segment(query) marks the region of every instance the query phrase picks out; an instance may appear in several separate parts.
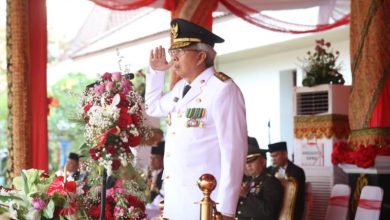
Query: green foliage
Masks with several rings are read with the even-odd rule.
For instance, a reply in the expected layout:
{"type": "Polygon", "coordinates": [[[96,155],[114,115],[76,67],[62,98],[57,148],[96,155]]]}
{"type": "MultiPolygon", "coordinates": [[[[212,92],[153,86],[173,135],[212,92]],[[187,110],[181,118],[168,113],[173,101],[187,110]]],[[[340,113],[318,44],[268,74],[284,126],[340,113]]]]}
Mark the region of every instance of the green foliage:
{"type": "Polygon", "coordinates": [[[325,42],[323,38],[320,40],[316,40],[316,45],[314,53],[311,53],[309,50],[307,53],[309,57],[302,60],[303,64],[303,68],[306,74],[306,75],[302,82],[303,86],[309,86],[309,87],[322,84],[344,84],[345,80],[340,72],[339,74],[340,66],[335,65],[340,53],[337,50],[334,54],[330,48],[331,44],[330,42],[325,42]]]}
{"type": "Polygon", "coordinates": [[[55,209],[55,205],[53,200],[50,200],[46,208],[43,213],[44,217],[49,218],[47,219],[51,219],[53,218],[53,214],[55,209]]]}
{"type": "Polygon", "coordinates": [[[59,142],[62,140],[68,140],[71,144],[70,149],[77,152],[78,147],[83,144],[84,140],[83,132],[84,128],[82,124],[77,122],[77,113],[80,109],[79,104],[79,100],[87,85],[93,82],[93,80],[89,79],[82,73],[69,73],[68,76],[57,82],[48,89],[48,96],[58,101],[58,106],[50,105],[50,113],[48,119],[49,145],[50,154],[49,158],[51,159],[50,164],[51,170],[54,171],[58,170],[58,161],[53,161],[56,157],[59,146],[59,142]]]}

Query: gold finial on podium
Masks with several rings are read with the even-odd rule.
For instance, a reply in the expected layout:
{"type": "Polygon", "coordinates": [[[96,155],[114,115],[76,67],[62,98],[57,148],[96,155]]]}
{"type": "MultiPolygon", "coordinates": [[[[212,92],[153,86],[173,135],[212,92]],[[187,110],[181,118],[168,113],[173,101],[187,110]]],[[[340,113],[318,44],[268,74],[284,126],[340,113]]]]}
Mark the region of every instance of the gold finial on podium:
{"type": "Polygon", "coordinates": [[[217,182],[214,176],[210,174],[203,174],[198,180],[198,186],[202,191],[204,195],[204,196],[200,203],[200,220],[208,220],[221,219],[222,215],[216,210],[216,204],[210,197],[211,193],[215,188],[217,184],[217,182]]]}
{"type": "Polygon", "coordinates": [[[198,180],[198,184],[199,188],[203,191],[204,195],[208,194],[209,196],[211,193],[215,188],[217,184],[216,180],[214,176],[210,174],[203,174],[198,180]]]}

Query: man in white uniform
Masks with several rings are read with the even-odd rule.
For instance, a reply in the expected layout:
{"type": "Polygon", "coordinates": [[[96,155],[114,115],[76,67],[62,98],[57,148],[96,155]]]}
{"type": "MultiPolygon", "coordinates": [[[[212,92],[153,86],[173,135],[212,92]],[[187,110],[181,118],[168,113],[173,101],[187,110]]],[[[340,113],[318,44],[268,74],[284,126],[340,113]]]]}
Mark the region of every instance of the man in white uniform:
{"type": "Polygon", "coordinates": [[[200,204],[194,204],[203,198],[203,194],[197,186],[197,181],[201,175],[208,173],[213,175],[217,181],[217,186],[212,195],[213,200],[218,203],[217,209],[223,214],[224,219],[233,219],[238,200],[247,150],[247,130],[245,106],[244,100],[241,92],[237,85],[226,75],[215,70],[214,63],[216,53],[213,48],[214,43],[222,43],[223,39],[204,28],[183,19],[174,19],[171,23],[172,42],[169,51],[172,60],[167,63],[165,49],[160,46],[151,51],[149,72],[146,77],[146,112],[152,116],[166,117],[167,127],[164,161],[164,178],[165,191],[164,204],[164,217],[170,220],[199,220],[200,204]],[[165,73],[169,68],[182,78],[169,93],[163,95],[165,73]]]}

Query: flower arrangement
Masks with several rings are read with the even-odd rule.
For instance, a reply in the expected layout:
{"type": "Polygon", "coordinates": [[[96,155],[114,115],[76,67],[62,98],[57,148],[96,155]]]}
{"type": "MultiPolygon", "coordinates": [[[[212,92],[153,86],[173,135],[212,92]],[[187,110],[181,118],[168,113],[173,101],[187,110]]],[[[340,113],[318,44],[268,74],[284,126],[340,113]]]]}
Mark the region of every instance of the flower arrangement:
{"type": "Polygon", "coordinates": [[[331,43],[327,42],[323,39],[315,40],[316,44],[315,49],[313,53],[309,51],[307,53],[308,57],[301,60],[303,64],[303,69],[306,74],[302,82],[303,86],[309,86],[309,87],[322,84],[344,84],[345,81],[342,75],[339,71],[341,69],[341,65],[336,65],[336,62],[339,56],[339,51],[332,52],[334,51],[331,48],[331,43]]]}
{"type": "Polygon", "coordinates": [[[144,192],[146,187],[144,181],[131,164],[132,158],[131,148],[139,145],[141,140],[149,138],[149,129],[145,124],[145,119],[143,113],[143,99],[134,89],[131,81],[132,75],[128,74],[123,75],[119,72],[113,73],[104,73],[99,81],[88,86],[82,97],[79,117],[85,124],[85,143],[80,150],[89,152],[90,157],[85,160],[87,176],[83,179],[75,181],[72,177],[67,177],[66,170],[58,176],[49,176],[38,170],[33,169],[21,172],[21,176],[14,178],[12,189],[0,188],[0,219],[44,219],[70,219],[99,219],[101,214],[101,204],[104,203],[104,217],[108,220],[140,220],[146,218],[145,205],[146,198],[144,192]],[[105,170],[110,178],[106,181],[103,174],[105,170]],[[116,180],[110,185],[108,180],[116,180]],[[109,187],[103,187],[106,183],[109,187]],[[106,196],[102,200],[102,195],[106,196]]]}
{"type": "Polygon", "coordinates": [[[381,155],[386,156],[390,156],[390,148],[382,147],[371,144],[365,145],[361,144],[352,149],[347,142],[341,141],[337,142],[333,145],[332,158],[332,163],[335,165],[342,163],[354,164],[358,167],[367,168],[371,167],[375,165],[375,160],[376,156],[381,155]]]}
{"type": "Polygon", "coordinates": [[[42,171],[34,169],[23,170],[20,176],[14,178],[13,183],[14,189],[1,188],[0,193],[0,214],[1,219],[51,219],[61,218],[70,219],[76,219],[76,205],[78,196],[83,194],[82,188],[77,188],[76,182],[72,180],[64,181],[64,176],[49,176],[42,171]]]}
{"type": "MultiPolygon", "coordinates": [[[[133,191],[128,189],[134,189],[134,183],[125,181],[119,179],[115,181],[114,186],[110,188],[107,192],[105,211],[105,219],[108,220],[122,219],[137,220],[146,219],[145,206],[144,202],[140,199],[142,195],[135,196],[133,191]]],[[[84,199],[84,201],[87,205],[88,209],[88,215],[94,219],[98,219],[100,214],[100,202],[93,202],[98,201],[93,196],[89,196],[84,199]]],[[[93,190],[91,190],[89,195],[94,195],[93,190]]]]}
{"type": "MultiPolygon", "coordinates": [[[[14,178],[13,184],[15,188],[9,189],[1,187],[0,192],[0,219],[30,220],[63,219],[75,220],[78,219],[99,219],[100,213],[100,192],[101,186],[95,183],[95,177],[86,182],[63,178],[65,176],[49,176],[42,171],[34,169],[21,171],[21,176],[14,178]]],[[[107,190],[106,200],[105,215],[105,220],[141,220],[146,218],[143,190],[140,189],[136,181],[132,180],[115,179],[115,183],[111,188],[107,190]]]]}
{"type": "Polygon", "coordinates": [[[104,167],[109,175],[114,171],[118,170],[121,165],[126,166],[131,160],[131,152],[130,147],[136,147],[141,143],[141,139],[148,136],[148,129],[144,123],[145,119],[143,115],[143,99],[137,92],[133,91],[130,75],[123,75],[118,71],[113,73],[105,73],[101,76],[101,80],[88,87],[81,102],[82,110],[79,115],[85,122],[85,134],[86,142],[83,148],[87,148],[92,159],[97,162],[99,166],[104,167]]]}

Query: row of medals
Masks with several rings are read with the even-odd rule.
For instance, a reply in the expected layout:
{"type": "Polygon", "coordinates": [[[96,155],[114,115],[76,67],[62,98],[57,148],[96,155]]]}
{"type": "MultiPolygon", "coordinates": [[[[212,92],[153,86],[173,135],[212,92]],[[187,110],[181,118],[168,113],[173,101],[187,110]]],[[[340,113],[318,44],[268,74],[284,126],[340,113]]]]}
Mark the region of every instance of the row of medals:
{"type": "MultiPolygon", "coordinates": [[[[205,116],[206,110],[205,108],[188,108],[186,112],[186,116],[187,120],[185,126],[186,127],[197,127],[202,128],[203,126],[202,118],[205,116]]],[[[169,113],[167,117],[166,121],[168,125],[171,125],[171,114],[169,113]]]]}

